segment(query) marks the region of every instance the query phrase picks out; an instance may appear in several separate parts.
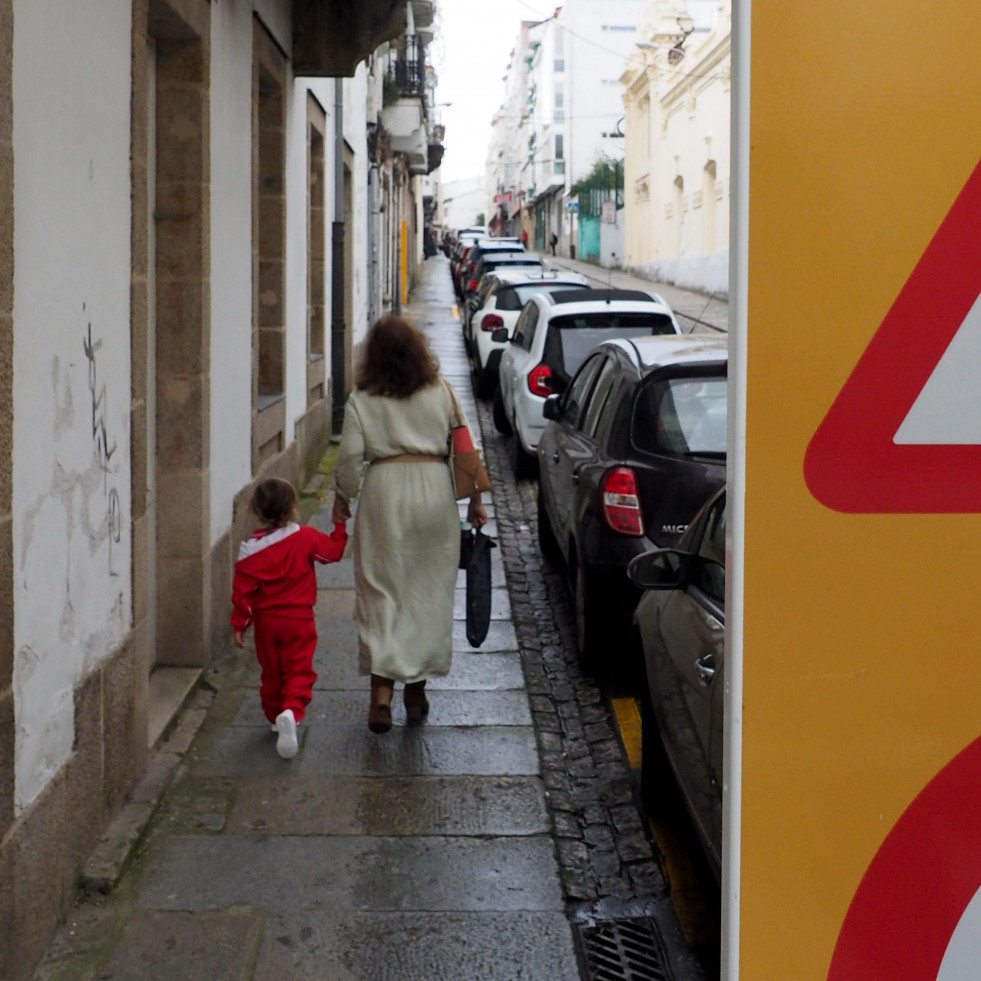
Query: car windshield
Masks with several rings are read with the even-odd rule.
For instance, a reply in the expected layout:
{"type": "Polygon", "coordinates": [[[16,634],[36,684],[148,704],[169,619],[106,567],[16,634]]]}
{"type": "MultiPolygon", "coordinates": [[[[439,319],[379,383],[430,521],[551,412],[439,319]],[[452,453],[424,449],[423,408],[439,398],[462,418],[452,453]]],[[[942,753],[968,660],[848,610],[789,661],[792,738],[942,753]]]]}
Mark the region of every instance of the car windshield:
{"type": "Polygon", "coordinates": [[[723,377],[683,377],[658,381],[644,386],[638,396],[633,426],[633,442],[642,451],[680,456],[696,456],[725,457],[727,432],[727,379],[723,377]]]}
{"type": "Polygon", "coordinates": [[[582,284],[575,284],[551,282],[542,282],[500,287],[497,295],[497,309],[515,311],[520,310],[528,299],[537,294],[583,288],[589,288],[582,284]]]}
{"type": "Polygon", "coordinates": [[[551,322],[545,357],[549,364],[566,376],[566,381],[576,372],[589,352],[598,344],[613,337],[624,338],[676,333],[675,328],[669,316],[650,313],[621,313],[602,311],[556,317],[551,322]]]}

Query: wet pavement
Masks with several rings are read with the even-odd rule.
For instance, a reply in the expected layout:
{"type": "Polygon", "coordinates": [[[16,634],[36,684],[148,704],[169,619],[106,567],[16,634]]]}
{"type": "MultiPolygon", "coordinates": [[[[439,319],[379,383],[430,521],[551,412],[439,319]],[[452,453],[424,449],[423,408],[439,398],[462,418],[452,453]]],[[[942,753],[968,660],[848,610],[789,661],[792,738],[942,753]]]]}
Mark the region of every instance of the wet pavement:
{"type": "MultiPolygon", "coordinates": [[[[367,730],[368,684],[357,672],[351,560],[319,568],[317,683],[295,760],[281,760],[258,702],[258,671],[252,652],[222,651],[175,731],[158,752],[124,819],[86,870],[91,889],[76,906],[35,975],[36,981],[382,981],[520,981],[563,981],[592,976],[580,964],[576,935],[610,919],[646,919],[653,924],[665,978],[699,981],[708,976],[683,942],[636,798],[634,782],[600,687],[576,664],[573,621],[560,576],[540,559],[533,523],[535,484],[511,479],[507,441],[494,432],[487,406],[473,400],[445,259],[428,260],[407,314],[425,329],[474,426],[479,423],[494,484],[488,530],[503,546],[492,553],[494,591],[491,630],[476,652],[464,637],[462,573],[457,584],[453,671],[429,684],[431,711],[424,725],[408,726],[397,690],[392,732],[378,736],[367,730]]],[[[308,521],[328,527],[328,497],[308,521]]]]}

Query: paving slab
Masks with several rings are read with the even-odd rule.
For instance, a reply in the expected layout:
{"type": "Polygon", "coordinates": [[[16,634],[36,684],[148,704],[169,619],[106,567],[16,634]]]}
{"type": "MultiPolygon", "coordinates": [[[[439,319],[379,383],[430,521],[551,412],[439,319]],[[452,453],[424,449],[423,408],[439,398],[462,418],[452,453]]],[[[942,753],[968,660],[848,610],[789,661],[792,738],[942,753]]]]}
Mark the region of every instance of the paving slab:
{"type": "Polygon", "coordinates": [[[99,975],[100,981],[225,981],[243,981],[248,977],[263,933],[264,917],[244,908],[218,912],[174,912],[140,911],[130,918],[114,951],[99,975]]]}
{"type": "MultiPolygon", "coordinates": [[[[496,691],[430,691],[430,711],[423,724],[427,726],[528,726],[533,723],[527,696],[522,690],[496,691]]],[[[366,690],[337,689],[319,691],[308,707],[302,726],[326,725],[365,728],[370,697],[366,690]]],[[[258,697],[246,697],[231,724],[268,727],[269,723],[262,711],[258,697]]],[[[407,723],[400,687],[393,700],[393,721],[397,727],[407,723]]]]}
{"type": "Polygon", "coordinates": [[[288,837],[224,836],[169,836],[149,855],[137,901],[143,909],[199,911],[245,906],[258,910],[402,910],[406,911],[559,910],[563,909],[552,840],[546,836],[479,839],[454,837],[288,837]]]}
{"type": "MultiPolygon", "coordinates": [[[[524,680],[520,658],[516,652],[479,653],[469,650],[454,654],[451,670],[446,677],[429,679],[426,688],[434,690],[499,690],[524,688],[524,680]]],[[[342,654],[322,649],[315,659],[315,668],[320,676],[314,687],[314,699],[319,698],[317,692],[328,689],[352,689],[367,692],[369,685],[368,677],[357,674],[357,654],[349,653],[342,654]]]]}
{"type": "Polygon", "coordinates": [[[353,730],[336,727],[315,726],[307,729],[304,748],[298,758],[300,774],[395,776],[416,775],[537,775],[539,771],[538,751],[533,727],[512,727],[490,726],[480,728],[438,727],[395,727],[384,736],[375,736],[360,728],[353,730]]]}
{"type": "Polygon", "coordinates": [[[359,776],[300,776],[284,781],[242,781],[236,786],[235,799],[225,830],[229,834],[306,835],[359,835],[382,836],[429,835],[469,836],[504,835],[521,836],[547,833],[550,828],[542,781],[532,776],[469,777],[394,777],[383,779],[359,776]]]}
{"type": "Polygon", "coordinates": [[[368,981],[570,981],[580,976],[572,950],[571,930],[564,914],[547,912],[492,913],[357,913],[327,914],[298,912],[270,918],[253,981],[368,981]]]}

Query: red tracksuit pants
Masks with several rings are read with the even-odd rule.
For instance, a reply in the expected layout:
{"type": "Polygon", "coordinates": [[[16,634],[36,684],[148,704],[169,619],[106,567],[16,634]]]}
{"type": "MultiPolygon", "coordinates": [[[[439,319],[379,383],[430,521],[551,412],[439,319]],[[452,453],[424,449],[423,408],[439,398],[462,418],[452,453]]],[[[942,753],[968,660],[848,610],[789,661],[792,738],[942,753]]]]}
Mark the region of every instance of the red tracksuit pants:
{"type": "Polygon", "coordinates": [[[314,619],[283,617],[265,611],[256,616],[254,624],[256,653],[261,669],[260,699],[264,713],[272,724],[283,710],[291,709],[297,722],[304,717],[306,706],[311,702],[313,685],[318,677],[312,666],[318,638],[314,619]]]}

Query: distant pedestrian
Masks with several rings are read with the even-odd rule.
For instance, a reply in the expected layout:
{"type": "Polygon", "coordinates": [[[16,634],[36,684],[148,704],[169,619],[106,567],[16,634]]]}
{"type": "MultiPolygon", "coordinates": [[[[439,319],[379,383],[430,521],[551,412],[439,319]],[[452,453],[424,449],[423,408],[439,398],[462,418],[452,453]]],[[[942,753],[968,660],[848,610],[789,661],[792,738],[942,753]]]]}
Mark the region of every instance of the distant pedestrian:
{"type": "MultiPolygon", "coordinates": [[[[422,722],[430,707],[425,690],[427,678],[445,676],[451,668],[455,586],[460,557],[460,522],[447,454],[448,435],[457,418],[466,423],[450,384],[441,376],[425,335],[408,320],[392,315],[381,318],[369,329],[353,391],[346,404],[341,443],[335,466],[334,521],[350,518],[350,503],[360,497],[353,533],[359,661],[359,673],[372,679],[367,725],[373,733],[387,733],[392,725],[391,701],[395,682],[404,683],[403,700],[409,723],[422,722]]],[[[479,492],[469,499],[468,522],[479,527],[488,517],[479,492]]]]}
{"type": "Polygon", "coordinates": [[[236,647],[245,647],[245,632],[254,622],[256,655],[261,667],[260,698],[263,711],[278,736],[277,751],[282,758],[292,758],[298,750],[297,724],[303,719],[317,675],[312,666],[318,638],[313,611],[318,591],[314,563],[336,562],[342,557],[347,540],[346,524],[337,521],[331,535],[296,522],[298,498],[294,486],[284,479],[272,478],[261,481],[256,487],[249,507],[262,526],[242,543],[234,573],[231,620],[236,647]]]}
{"type": "Polygon", "coordinates": [[[549,239],[551,250],[553,257],[556,255],[556,248],[558,240],[557,234],[553,231],[551,234],[549,239]]]}
{"type": "Polygon", "coordinates": [[[523,246],[527,248],[528,242],[528,233],[525,228],[521,233],[520,239],[523,246]]]}

